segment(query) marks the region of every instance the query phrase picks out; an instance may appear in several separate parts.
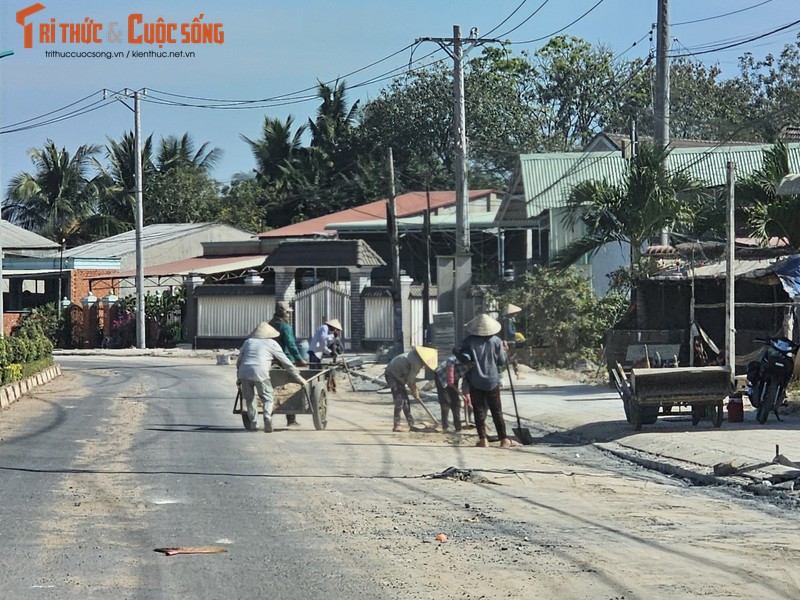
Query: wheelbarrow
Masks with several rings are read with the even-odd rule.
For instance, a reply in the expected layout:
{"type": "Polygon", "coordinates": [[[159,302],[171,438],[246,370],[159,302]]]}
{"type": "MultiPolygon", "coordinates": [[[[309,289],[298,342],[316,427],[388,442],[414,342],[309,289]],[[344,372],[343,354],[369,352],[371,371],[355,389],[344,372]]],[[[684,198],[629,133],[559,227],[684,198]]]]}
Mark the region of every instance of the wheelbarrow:
{"type": "MultiPolygon", "coordinates": [[[[306,385],[301,385],[296,382],[288,371],[281,368],[272,368],[270,372],[270,381],[273,387],[274,402],[273,407],[273,417],[277,414],[311,414],[315,430],[324,430],[327,425],[327,404],[326,377],[332,369],[300,369],[300,374],[306,381],[306,385]]],[[[246,404],[239,389],[234,403],[233,414],[240,414],[245,429],[249,430],[252,424],[248,414],[246,404]]],[[[263,405],[256,395],[257,412],[263,414],[263,405]]]]}

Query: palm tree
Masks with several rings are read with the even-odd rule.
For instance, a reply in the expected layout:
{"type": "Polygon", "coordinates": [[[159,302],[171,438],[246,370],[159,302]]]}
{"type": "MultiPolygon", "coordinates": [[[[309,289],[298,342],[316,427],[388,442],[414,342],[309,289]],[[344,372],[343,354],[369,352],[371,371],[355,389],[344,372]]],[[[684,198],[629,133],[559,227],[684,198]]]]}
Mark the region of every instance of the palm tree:
{"type": "Polygon", "coordinates": [[[311,147],[320,149],[332,157],[336,156],[342,148],[348,141],[357,113],[359,102],[357,101],[348,110],[346,98],[346,87],[344,81],[337,81],[332,87],[319,81],[316,95],[322,101],[317,112],[316,120],[309,119],[309,127],[312,136],[311,147]]]}
{"type": "MultiPolygon", "coordinates": [[[[106,158],[108,162],[108,168],[104,167],[97,159],[92,159],[98,171],[97,185],[99,196],[99,213],[105,217],[104,223],[94,223],[98,233],[104,236],[112,235],[132,229],[135,221],[135,192],[136,148],[135,137],[132,132],[125,132],[119,141],[109,138],[106,148],[106,158]]],[[[143,141],[141,154],[143,181],[149,179],[156,171],[152,161],[152,134],[143,141]]]]}
{"type": "Polygon", "coordinates": [[[217,163],[221,157],[223,151],[218,148],[209,148],[209,142],[202,144],[198,150],[194,151],[194,144],[188,132],[180,138],[169,136],[160,140],[159,151],[155,161],[158,171],[163,173],[177,167],[191,167],[206,172],[210,171],[217,163]]]}
{"type": "Polygon", "coordinates": [[[705,194],[703,184],[681,172],[670,172],[665,165],[668,152],[642,143],[637,154],[628,165],[623,180],[617,184],[606,181],[584,181],[573,188],[567,204],[567,224],[574,226],[581,222],[586,230],[583,236],[572,242],[552,259],[551,266],[563,269],[575,263],[586,254],[592,255],[609,242],[629,242],[631,250],[630,267],[637,266],[644,243],[659,236],[664,228],[679,228],[692,224],[693,208],[705,194]]]}
{"type": "Polygon", "coordinates": [[[257,180],[264,185],[280,182],[285,179],[285,171],[300,159],[303,152],[301,137],[305,131],[305,126],[300,126],[293,132],[293,118],[290,114],[284,122],[277,118],[264,117],[261,138],[253,140],[242,134],[240,137],[249,145],[256,161],[256,167],[255,172],[257,180]]]}
{"type": "Polygon", "coordinates": [[[763,152],[763,166],[741,181],[738,187],[741,193],[743,203],[748,204],[748,223],[752,231],[752,235],[765,246],[772,237],[784,239],[793,247],[800,248],[800,196],[776,196],[776,190],[784,176],[790,173],[789,156],[789,148],[785,143],[779,142],[763,152]]]}
{"type": "Polygon", "coordinates": [[[100,146],[82,144],[72,156],[65,148],[59,149],[53,141],[48,139],[43,148],[29,149],[29,155],[35,167],[35,173],[22,172],[10,180],[7,191],[7,202],[3,214],[9,221],[54,240],[63,241],[69,245],[82,240],[81,236],[86,220],[96,213],[97,188],[87,174],[92,161],[92,157],[100,151],[100,146]]]}

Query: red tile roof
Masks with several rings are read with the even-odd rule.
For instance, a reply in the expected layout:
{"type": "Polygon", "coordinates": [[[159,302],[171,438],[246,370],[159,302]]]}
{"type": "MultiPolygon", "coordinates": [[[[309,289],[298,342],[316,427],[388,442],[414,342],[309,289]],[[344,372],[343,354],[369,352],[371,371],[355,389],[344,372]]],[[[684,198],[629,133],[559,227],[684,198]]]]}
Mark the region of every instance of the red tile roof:
{"type": "MultiPolygon", "coordinates": [[[[330,230],[325,230],[325,226],[332,223],[338,223],[385,219],[387,198],[373,202],[272,230],[260,233],[258,238],[293,237],[304,237],[318,235],[329,237],[334,236],[337,232],[330,230]]],[[[396,208],[397,216],[401,218],[423,214],[427,207],[426,192],[408,192],[396,197],[396,208]]],[[[455,205],[455,191],[430,191],[431,210],[455,205]]],[[[489,189],[469,190],[469,199],[474,200],[500,191],[489,189]]]]}

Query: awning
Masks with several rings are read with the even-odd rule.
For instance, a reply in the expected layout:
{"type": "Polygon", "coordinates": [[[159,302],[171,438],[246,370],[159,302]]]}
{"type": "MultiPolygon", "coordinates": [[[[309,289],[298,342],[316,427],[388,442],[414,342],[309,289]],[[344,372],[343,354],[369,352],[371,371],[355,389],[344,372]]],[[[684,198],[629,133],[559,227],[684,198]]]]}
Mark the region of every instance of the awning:
{"type": "MultiPolygon", "coordinates": [[[[208,276],[234,272],[238,277],[241,272],[251,269],[259,270],[267,256],[263,255],[254,255],[219,257],[196,257],[179,261],[144,267],[144,277],[149,279],[170,278],[180,278],[185,277],[192,273],[208,276]]],[[[136,270],[127,270],[116,273],[91,277],[90,280],[116,280],[131,279],[136,277],[136,270]]]]}

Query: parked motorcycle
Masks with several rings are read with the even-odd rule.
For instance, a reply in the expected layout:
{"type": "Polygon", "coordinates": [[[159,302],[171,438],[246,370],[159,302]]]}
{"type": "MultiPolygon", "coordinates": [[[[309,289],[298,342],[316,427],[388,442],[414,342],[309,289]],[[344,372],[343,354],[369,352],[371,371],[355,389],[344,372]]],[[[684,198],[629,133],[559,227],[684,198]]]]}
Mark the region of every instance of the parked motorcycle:
{"type": "Polygon", "coordinates": [[[800,345],[782,337],[772,337],[765,339],[755,340],[766,345],[760,360],[749,362],[747,372],[747,394],[752,405],[757,409],[756,416],[758,423],[762,424],[767,421],[770,411],[774,411],[776,417],[779,421],[778,408],[784,401],[786,389],[792,377],[796,358],[800,345]]]}

